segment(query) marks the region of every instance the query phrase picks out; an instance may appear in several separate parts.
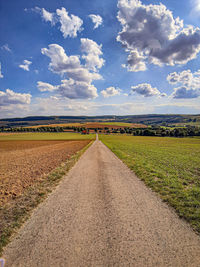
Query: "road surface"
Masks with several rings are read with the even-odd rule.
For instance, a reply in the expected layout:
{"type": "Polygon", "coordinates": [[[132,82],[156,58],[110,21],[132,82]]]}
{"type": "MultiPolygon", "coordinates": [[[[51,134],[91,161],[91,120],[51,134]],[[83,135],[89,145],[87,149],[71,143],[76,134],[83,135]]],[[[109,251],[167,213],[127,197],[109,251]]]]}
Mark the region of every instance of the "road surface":
{"type": "Polygon", "coordinates": [[[20,230],[18,234],[6,248],[3,256],[6,260],[6,266],[28,267],[67,266],[83,267],[92,266],[134,266],[138,267],[149,266],[189,266],[200,266],[200,238],[190,228],[186,223],[179,219],[172,209],[165,204],[132,173],[110,150],[97,140],[84,154],[56,189],[33,213],[31,217],[20,230]]]}

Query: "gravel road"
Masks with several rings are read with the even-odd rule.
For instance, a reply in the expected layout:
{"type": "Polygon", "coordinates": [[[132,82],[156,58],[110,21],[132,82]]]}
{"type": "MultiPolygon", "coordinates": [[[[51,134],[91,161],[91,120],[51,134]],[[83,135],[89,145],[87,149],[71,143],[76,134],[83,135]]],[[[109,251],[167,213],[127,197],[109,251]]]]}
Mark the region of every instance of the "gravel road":
{"type": "Polygon", "coordinates": [[[67,266],[83,267],[92,266],[134,266],[138,267],[149,266],[189,266],[200,266],[200,239],[184,221],[180,220],[173,210],[164,203],[135,176],[110,150],[97,140],[84,154],[52,194],[34,212],[31,217],[20,230],[18,234],[6,248],[3,256],[6,261],[6,266],[28,267],[67,266]]]}

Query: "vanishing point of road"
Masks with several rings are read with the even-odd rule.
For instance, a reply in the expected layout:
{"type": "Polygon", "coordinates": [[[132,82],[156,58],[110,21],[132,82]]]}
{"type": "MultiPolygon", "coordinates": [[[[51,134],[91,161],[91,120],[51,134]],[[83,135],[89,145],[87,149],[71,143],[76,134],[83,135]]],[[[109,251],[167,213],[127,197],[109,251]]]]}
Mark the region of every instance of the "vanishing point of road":
{"type": "Polygon", "coordinates": [[[33,213],[31,217],[23,226],[17,235],[4,251],[4,257],[6,261],[6,266],[31,267],[63,266],[82,267],[92,266],[96,267],[125,266],[134,266],[138,267],[149,266],[200,267],[200,237],[191,230],[189,226],[176,215],[174,211],[164,203],[149,189],[104,145],[100,141],[96,140],[64,178],[56,189],[33,213]]]}

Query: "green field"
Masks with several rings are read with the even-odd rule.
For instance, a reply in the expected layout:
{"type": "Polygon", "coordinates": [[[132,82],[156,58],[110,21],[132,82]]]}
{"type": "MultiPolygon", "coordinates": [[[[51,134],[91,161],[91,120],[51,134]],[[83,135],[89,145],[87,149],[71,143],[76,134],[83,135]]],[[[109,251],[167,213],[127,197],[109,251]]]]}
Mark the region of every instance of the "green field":
{"type": "Polygon", "coordinates": [[[192,226],[196,230],[200,232],[200,138],[174,138],[154,137],[103,135],[99,135],[99,139],[105,144],[126,164],[135,172],[138,177],[142,179],[145,183],[155,191],[160,194],[161,198],[175,208],[180,217],[185,218],[192,226]]]}
{"type": "Polygon", "coordinates": [[[0,141],[6,140],[10,141],[8,140],[80,140],[91,139],[95,139],[96,137],[96,135],[95,134],[83,135],[79,133],[66,133],[60,132],[62,133],[19,133],[15,134],[15,133],[7,135],[0,135],[0,141]]]}

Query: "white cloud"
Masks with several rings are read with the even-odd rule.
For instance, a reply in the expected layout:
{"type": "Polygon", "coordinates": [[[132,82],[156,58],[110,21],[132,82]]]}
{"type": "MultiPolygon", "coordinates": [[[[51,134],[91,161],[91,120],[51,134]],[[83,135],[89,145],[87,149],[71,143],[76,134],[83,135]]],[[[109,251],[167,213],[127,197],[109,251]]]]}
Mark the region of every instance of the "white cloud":
{"type": "Polygon", "coordinates": [[[122,91],[118,88],[113,87],[109,87],[105,90],[102,90],[101,93],[103,96],[103,97],[108,98],[106,97],[111,97],[116,95],[120,95],[120,91],[122,91]]]}
{"type": "MultiPolygon", "coordinates": [[[[85,65],[81,64],[79,56],[67,56],[63,48],[57,44],[52,44],[47,48],[42,48],[41,53],[47,56],[52,60],[49,65],[49,69],[53,72],[61,75],[62,76],[66,75],[68,79],[63,79],[60,85],[53,86],[47,83],[39,82],[39,90],[46,91],[52,91],[56,90],[61,96],[73,99],[78,98],[82,99],[85,98],[94,98],[98,96],[97,92],[97,88],[92,84],[93,80],[98,80],[103,78],[97,71],[97,68],[99,68],[102,66],[98,65],[96,60],[94,63],[86,61],[85,65]],[[92,68],[94,72],[90,72],[92,68]]],[[[101,46],[98,46],[94,41],[87,39],[83,39],[80,41],[84,44],[82,48],[85,53],[89,52],[89,48],[91,49],[91,53],[96,57],[99,57],[99,54],[102,54],[101,50],[101,46]]]]}
{"type": "Polygon", "coordinates": [[[25,60],[24,59],[23,64],[21,64],[18,66],[26,71],[29,71],[30,70],[29,67],[32,63],[32,62],[28,60],[25,60]]]}
{"type": "Polygon", "coordinates": [[[141,54],[143,53],[138,53],[138,51],[137,50],[133,51],[135,50],[131,51],[130,52],[127,59],[127,64],[128,65],[124,64],[121,66],[128,69],[128,71],[136,72],[141,71],[145,71],[147,69],[146,64],[144,60],[145,60],[145,57],[141,54]]]}
{"type": "MultiPolygon", "coordinates": [[[[43,8],[35,7],[30,9],[31,11],[38,13],[39,15],[40,13],[40,15],[45,22],[50,22],[52,26],[55,25],[56,21],[57,23],[57,19],[55,13],[52,13],[43,8]]],[[[29,11],[29,9],[26,9],[25,10],[26,12],[29,11]]]]}
{"type": "Polygon", "coordinates": [[[145,97],[159,96],[163,96],[163,97],[167,95],[165,93],[161,94],[159,90],[157,88],[153,88],[150,84],[144,83],[143,84],[139,84],[136,86],[132,86],[131,88],[133,89],[130,91],[135,92],[139,94],[144,96],[145,97]]]}
{"type": "Polygon", "coordinates": [[[0,106],[4,106],[12,104],[30,104],[31,99],[31,95],[30,94],[20,93],[16,93],[13,91],[9,89],[7,89],[6,92],[0,91],[0,106]]]}
{"type": "Polygon", "coordinates": [[[51,63],[49,65],[49,69],[53,72],[60,74],[63,74],[70,70],[76,69],[80,68],[80,61],[78,56],[67,56],[63,47],[57,44],[50,44],[49,46],[49,50],[48,48],[42,48],[41,50],[42,54],[46,55],[47,56],[51,59],[51,63]]]}
{"type": "Polygon", "coordinates": [[[102,78],[98,73],[91,73],[85,66],[81,65],[80,61],[79,56],[67,56],[63,47],[57,44],[53,44],[49,45],[49,50],[48,48],[44,48],[41,50],[42,54],[43,54],[47,56],[51,59],[51,63],[49,65],[49,69],[53,72],[63,75],[63,74],[67,74],[67,77],[76,80],[80,82],[86,82],[91,83],[93,79],[94,80],[98,80],[102,78]]]}
{"type": "Polygon", "coordinates": [[[3,78],[4,77],[1,70],[1,62],[0,64],[0,78],[3,78]]]}
{"type": "Polygon", "coordinates": [[[55,22],[54,14],[49,12],[43,8],[42,7],[41,12],[43,14],[41,14],[43,18],[47,23],[48,21],[51,22],[52,26],[53,24],[54,26],[55,22]]]}
{"type": "Polygon", "coordinates": [[[81,49],[83,53],[85,53],[82,57],[86,62],[86,67],[91,70],[93,71],[97,71],[97,69],[101,69],[104,64],[105,60],[103,58],[99,57],[103,54],[101,48],[102,50],[102,45],[99,45],[95,42],[94,41],[87,38],[81,38],[81,49]]]}
{"type": "Polygon", "coordinates": [[[41,16],[43,20],[47,22],[51,22],[52,27],[53,26],[57,23],[61,23],[60,30],[62,33],[64,38],[70,37],[74,38],[77,37],[77,33],[82,31],[83,29],[82,27],[83,23],[82,19],[77,16],[72,14],[70,16],[69,14],[63,6],[61,9],[57,9],[56,12],[50,12],[43,8],[35,7],[36,8],[32,8],[31,10],[37,13],[41,16]]]}
{"type": "Polygon", "coordinates": [[[40,81],[37,82],[37,87],[39,91],[43,92],[50,91],[48,92],[52,92],[58,89],[56,88],[58,87],[51,85],[51,84],[40,81]]]}
{"type": "Polygon", "coordinates": [[[97,88],[93,85],[89,83],[85,82],[81,82],[71,79],[67,80],[62,80],[61,86],[60,84],[58,87],[58,92],[63,96],[72,99],[82,99],[95,98],[98,96],[97,92],[97,88]]]}
{"type": "Polygon", "coordinates": [[[69,16],[68,13],[64,7],[60,8],[62,9],[58,9],[57,8],[56,13],[59,17],[59,22],[60,20],[61,25],[60,29],[63,34],[64,39],[65,38],[69,36],[70,37],[77,37],[77,33],[82,31],[83,30],[81,27],[83,23],[83,22],[79,17],[72,14],[73,15],[69,16]]]}
{"type": "Polygon", "coordinates": [[[53,85],[39,81],[37,86],[39,91],[43,92],[47,91],[56,93],[63,97],[65,97],[71,99],[82,99],[95,98],[98,96],[97,92],[97,88],[93,85],[92,84],[87,82],[79,81],[72,79],[64,80],[62,80],[60,85],[53,86],[53,85]]]}
{"type": "Polygon", "coordinates": [[[184,28],[183,21],[178,18],[174,19],[172,12],[166,8],[163,4],[157,5],[149,4],[151,5],[144,5],[138,0],[119,0],[118,5],[119,11],[117,17],[122,26],[122,30],[117,37],[117,41],[121,42],[127,53],[129,53],[127,64],[126,66],[129,71],[142,71],[146,70],[148,64],[153,64],[161,66],[167,64],[165,65],[185,64],[190,60],[196,58],[196,57],[200,50],[200,29],[192,26],[188,26],[184,28]]]}
{"type": "Polygon", "coordinates": [[[6,44],[0,47],[2,48],[0,49],[5,50],[9,52],[12,52],[8,45],[9,44],[6,44]]]}
{"type": "Polygon", "coordinates": [[[101,24],[102,26],[103,21],[102,17],[99,15],[91,14],[87,17],[91,18],[91,19],[94,24],[94,29],[98,28],[101,24]]]}
{"type": "Polygon", "coordinates": [[[172,95],[173,98],[196,98],[200,96],[200,70],[199,70],[196,72],[192,73],[191,70],[185,70],[183,71],[178,73],[176,72],[171,73],[167,76],[167,80],[171,85],[179,84],[180,86],[176,88],[174,88],[174,92],[172,95]]]}
{"type": "Polygon", "coordinates": [[[181,99],[182,98],[196,98],[200,96],[200,90],[198,89],[199,90],[195,89],[189,89],[189,88],[185,86],[182,86],[174,89],[174,93],[172,94],[173,98],[181,99]]]}

